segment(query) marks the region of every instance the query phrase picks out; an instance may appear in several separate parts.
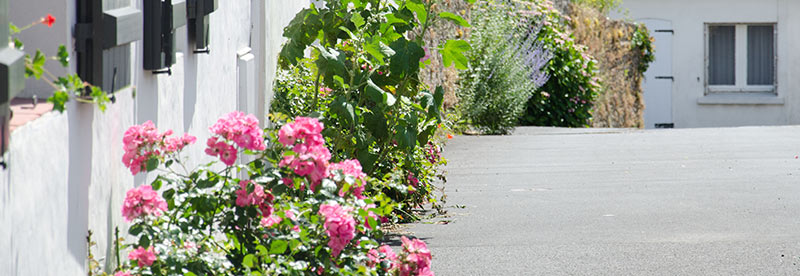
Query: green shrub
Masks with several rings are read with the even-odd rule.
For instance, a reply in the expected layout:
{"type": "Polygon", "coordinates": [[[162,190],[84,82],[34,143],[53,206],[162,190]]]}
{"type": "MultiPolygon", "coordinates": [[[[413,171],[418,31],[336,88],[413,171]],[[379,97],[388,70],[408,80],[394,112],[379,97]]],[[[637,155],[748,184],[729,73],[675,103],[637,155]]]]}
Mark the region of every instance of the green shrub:
{"type": "Polygon", "coordinates": [[[475,8],[472,15],[474,27],[471,34],[471,44],[474,48],[469,54],[470,68],[462,72],[459,93],[460,102],[459,111],[471,125],[486,134],[507,134],[518,124],[520,116],[525,112],[526,102],[547,77],[540,69],[549,59],[549,53],[543,50],[540,43],[536,43],[537,37],[536,31],[528,29],[529,24],[526,18],[515,15],[510,7],[504,5],[484,4],[475,8]]]}
{"type": "Polygon", "coordinates": [[[432,12],[433,1],[397,1],[375,0],[367,1],[327,0],[325,7],[312,6],[300,12],[283,32],[288,39],[281,52],[280,61],[287,75],[279,75],[273,111],[286,112],[275,117],[277,122],[297,116],[318,117],[326,126],[324,134],[331,149],[333,161],[358,159],[366,174],[384,181],[370,188],[384,192],[400,203],[403,212],[432,200],[434,175],[420,157],[421,150],[428,146],[442,121],[441,111],[444,93],[441,88],[426,90],[420,82],[419,73],[427,55],[438,53],[442,55],[443,65],[466,69],[467,60],[463,53],[471,48],[467,42],[459,40],[448,40],[439,45],[424,45],[423,36],[433,23],[443,19],[468,26],[467,22],[457,14],[432,12]],[[408,179],[412,173],[418,182],[413,182],[408,179]],[[308,51],[312,53],[310,58],[305,58],[308,51]],[[305,65],[314,64],[309,70],[305,65]]]}
{"type": "Polygon", "coordinates": [[[596,62],[586,51],[585,47],[576,43],[572,35],[566,32],[565,23],[560,12],[554,9],[549,1],[537,1],[532,2],[531,8],[544,25],[539,33],[539,37],[545,48],[553,53],[553,57],[545,67],[546,73],[551,77],[541,89],[539,93],[535,93],[528,102],[526,113],[520,122],[525,125],[571,127],[584,127],[590,125],[592,116],[591,112],[593,103],[600,88],[596,62]]]}

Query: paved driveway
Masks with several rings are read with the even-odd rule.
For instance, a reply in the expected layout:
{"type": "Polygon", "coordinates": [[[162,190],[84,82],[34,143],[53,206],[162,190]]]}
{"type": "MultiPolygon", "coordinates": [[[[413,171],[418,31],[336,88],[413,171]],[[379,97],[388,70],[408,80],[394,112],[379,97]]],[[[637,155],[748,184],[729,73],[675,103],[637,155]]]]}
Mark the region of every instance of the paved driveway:
{"type": "Polygon", "coordinates": [[[794,157],[800,153],[800,127],[758,127],[748,128],[665,130],[658,131],[521,128],[514,135],[489,137],[459,136],[449,142],[444,154],[450,161],[446,188],[449,216],[435,219],[449,224],[418,223],[408,230],[428,243],[434,255],[433,268],[437,275],[800,275],[800,161],[794,157]]]}

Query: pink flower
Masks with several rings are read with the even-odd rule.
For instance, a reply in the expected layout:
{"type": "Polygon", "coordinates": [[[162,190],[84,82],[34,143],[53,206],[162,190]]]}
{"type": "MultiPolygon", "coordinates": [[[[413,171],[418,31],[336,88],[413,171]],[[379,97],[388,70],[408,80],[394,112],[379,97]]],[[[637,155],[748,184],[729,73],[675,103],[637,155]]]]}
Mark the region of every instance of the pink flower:
{"type": "Polygon", "coordinates": [[[289,187],[292,187],[293,183],[293,180],[291,178],[285,177],[286,178],[282,178],[282,180],[283,184],[284,184],[289,187]]]}
{"type": "Polygon", "coordinates": [[[322,204],[318,213],[325,217],[325,223],[324,225],[326,232],[330,239],[327,245],[331,248],[332,256],[338,256],[347,245],[355,236],[355,221],[348,210],[335,203],[331,204],[322,204]]]}
{"type": "MultiPolygon", "coordinates": [[[[354,159],[350,159],[339,163],[333,163],[328,166],[328,170],[331,174],[337,171],[341,171],[343,175],[348,175],[354,177],[356,181],[350,188],[351,193],[357,198],[360,199],[366,198],[363,196],[364,186],[366,179],[367,175],[363,172],[359,161],[354,159]]],[[[339,191],[339,196],[344,197],[346,192],[343,189],[339,191]]]]}
{"type": "Polygon", "coordinates": [[[367,262],[370,267],[375,267],[379,263],[385,261],[389,261],[390,265],[386,270],[390,270],[394,268],[397,257],[395,253],[389,245],[383,245],[378,248],[378,250],[372,249],[369,250],[368,255],[369,261],[367,262]]]}
{"type": "Polygon", "coordinates": [[[276,224],[280,223],[282,220],[282,218],[273,214],[274,215],[272,215],[268,217],[262,218],[260,225],[267,228],[271,227],[276,224]]]}
{"type": "Polygon", "coordinates": [[[236,202],[237,206],[244,207],[254,205],[259,205],[265,200],[266,196],[264,190],[262,186],[252,181],[247,181],[243,180],[239,182],[240,189],[235,192],[237,196],[236,202]],[[254,185],[253,193],[248,193],[248,184],[254,185]]]}
{"type": "Polygon", "coordinates": [[[324,129],[324,125],[315,118],[297,117],[294,122],[285,124],[279,131],[279,142],[287,147],[291,147],[295,144],[297,140],[304,140],[301,142],[310,146],[314,146],[324,144],[324,139],[321,134],[322,130],[324,129]]]}
{"type": "Polygon", "coordinates": [[[233,146],[225,144],[225,148],[221,151],[219,156],[221,161],[225,164],[229,166],[231,166],[236,162],[237,156],[237,152],[235,148],[233,146]]]}
{"type": "Polygon", "coordinates": [[[263,130],[258,126],[259,122],[254,115],[250,114],[246,115],[241,112],[235,111],[226,115],[221,118],[213,125],[208,129],[213,133],[217,135],[222,139],[232,141],[241,148],[256,151],[262,151],[266,149],[263,137],[263,130]]]}
{"type": "Polygon", "coordinates": [[[128,258],[133,261],[133,259],[137,261],[139,267],[147,266],[151,266],[156,259],[155,252],[152,246],[148,249],[145,249],[141,246],[129,253],[128,258]]]}
{"type": "Polygon", "coordinates": [[[406,276],[407,275],[434,275],[430,270],[432,256],[425,243],[418,239],[409,240],[406,236],[401,237],[403,250],[400,256],[397,260],[397,265],[399,268],[400,275],[406,276]]]}
{"type": "Polygon", "coordinates": [[[132,275],[128,272],[120,271],[116,273],[115,272],[114,276],[130,276],[132,275]]]}
{"type": "Polygon", "coordinates": [[[173,137],[165,138],[164,145],[160,148],[166,153],[176,152],[182,150],[186,146],[192,144],[196,142],[197,138],[185,133],[183,137],[173,137]]]}
{"type": "Polygon", "coordinates": [[[122,160],[123,164],[130,169],[131,173],[135,175],[146,169],[146,164],[148,160],[155,158],[159,158],[164,154],[177,152],[181,150],[187,145],[192,144],[196,141],[196,137],[186,134],[182,137],[167,137],[173,134],[173,130],[167,130],[166,132],[159,134],[155,126],[150,120],[140,125],[135,125],[126,130],[123,136],[123,148],[124,152],[122,160]]]}
{"type": "Polygon", "coordinates": [[[139,187],[131,189],[126,193],[126,197],[123,203],[122,209],[122,213],[128,223],[129,222],[144,215],[160,216],[164,212],[168,211],[168,206],[165,200],[155,191],[148,185],[143,185],[139,187]]]}
{"type": "Polygon", "coordinates": [[[198,248],[197,247],[196,243],[190,241],[186,241],[185,243],[184,241],[184,248],[188,250],[194,249],[198,248]]]}
{"type": "Polygon", "coordinates": [[[407,177],[408,183],[414,187],[418,187],[419,181],[415,176],[413,172],[409,172],[408,176],[407,177]]]}

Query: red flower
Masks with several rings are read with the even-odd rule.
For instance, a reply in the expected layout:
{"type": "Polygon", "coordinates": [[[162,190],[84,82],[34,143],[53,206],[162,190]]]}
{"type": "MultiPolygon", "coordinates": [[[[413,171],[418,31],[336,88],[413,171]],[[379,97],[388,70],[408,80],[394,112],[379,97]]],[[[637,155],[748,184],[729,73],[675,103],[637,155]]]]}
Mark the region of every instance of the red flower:
{"type": "Polygon", "coordinates": [[[453,139],[453,135],[451,134],[447,134],[447,139],[453,139]]]}
{"type": "Polygon", "coordinates": [[[43,18],[42,18],[40,22],[43,24],[45,24],[49,27],[53,27],[52,26],[56,20],[57,19],[50,14],[47,14],[47,16],[43,18]]]}

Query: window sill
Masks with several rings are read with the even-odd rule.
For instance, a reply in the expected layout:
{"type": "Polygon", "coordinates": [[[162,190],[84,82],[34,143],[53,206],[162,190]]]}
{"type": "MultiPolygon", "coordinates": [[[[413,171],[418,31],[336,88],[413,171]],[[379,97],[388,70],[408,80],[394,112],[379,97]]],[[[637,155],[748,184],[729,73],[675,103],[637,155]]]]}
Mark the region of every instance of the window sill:
{"type": "Polygon", "coordinates": [[[745,93],[737,94],[727,93],[725,94],[711,94],[698,98],[697,103],[700,105],[784,105],[784,98],[771,93],[745,93]]]}

